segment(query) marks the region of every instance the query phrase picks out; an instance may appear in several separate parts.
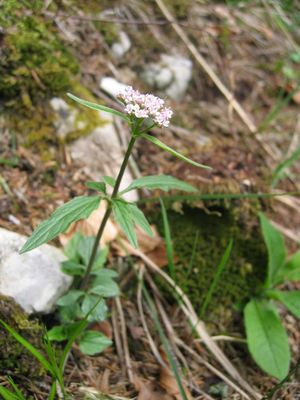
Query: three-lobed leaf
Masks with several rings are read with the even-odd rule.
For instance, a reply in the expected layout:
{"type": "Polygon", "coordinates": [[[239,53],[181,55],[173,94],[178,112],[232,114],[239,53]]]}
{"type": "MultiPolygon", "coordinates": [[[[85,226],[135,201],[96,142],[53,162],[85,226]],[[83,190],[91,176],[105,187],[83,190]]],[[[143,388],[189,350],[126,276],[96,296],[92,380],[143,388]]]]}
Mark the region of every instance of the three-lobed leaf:
{"type": "Polygon", "coordinates": [[[106,184],[114,188],[116,181],[116,179],[112,177],[108,176],[104,176],[103,179],[106,184]]]}
{"type": "Polygon", "coordinates": [[[268,253],[268,274],[266,283],[267,287],[272,287],[280,281],[280,276],[285,263],[286,255],[285,243],[283,237],[279,231],[273,226],[263,213],[260,213],[260,219],[261,227],[265,243],[267,247],[268,253]]]}
{"type": "Polygon", "coordinates": [[[140,136],[147,140],[151,142],[162,149],[163,150],[184,161],[194,166],[206,169],[211,169],[211,167],[204,165],[198,163],[190,159],[176,151],[160,141],[160,140],[155,137],[145,133],[140,136]]]}
{"type": "Polygon", "coordinates": [[[90,181],[88,182],[87,182],[86,186],[91,189],[96,190],[106,195],[106,184],[104,182],[100,182],[90,181]]]}
{"type": "Polygon", "coordinates": [[[276,310],[268,301],[258,300],[252,299],[246,306],[244,312],[248,347],[251,354],[256,362],[264,371],[280,380],[284,379],[288,373],[290,362],[290,351],[286,332],[281,323],[276,310]]]}
{"type": "Polygon", "coordinates": [[[112,204],[113,213],[116,221],[121,228],[124,233],[133,247],[137,248],[137,239],[135,231],[131,213],[127,206],[126,202],[122,200],[114,200],[112,204]]]}
{"type": "Polygon", "coordinates": [[[89,355],[94,355],[100,353],[107,348],[112,344],[112,341],[106,336],[99,332],[90,330],[83,333],[83,334],[79,341],[79,345],[80,349],[84,354],[89,355]]]}
{"type": "Polygon", "coordinates": [[[77,262],[69,260],[65,261],[61,264],[61,270],[66,274],[73,276],[81,276],[83,275],[85,270],[85,266],[77,262]]]}
{"type": "Polygon", "coordinates": [[[89,313],[87,319],[89,322],[98,321],[103,321],[106,317],[107,311],[107,307],[105,302],[102,298],[99,302],[99,295],[90,294],[86,294],[82,302],[81,309],[83,314],[85,315],[89,313]],[[89,311],[92,310],[92,312],[89,311]]]}
{"type": "Polygon", "coordinates": [[[66,306],[73,306],[75,302],[76,303],[79,298],[84,296],[84,292],[80,290],[77,290],[73,289],[75,290],[70,290],[67,294],[59,298],[58,302],[57,300],[57,305],[65,307],[66,306]]]}
{"type": "Polygon", "coordinates": [[[135,247],[137,247],[137,239],[135,230],[134,225],[140,226],[149,236],[154,236],[150,225],[142,211],[138,208],[135,204],[127,202],[122,199],[114,199],[112,202],[112,206],[114,215],[117,222],[127,237],[131,244],[135,247]]]}
{"type": "Polygon", "coordinates": [[[95,103],[82,99],[70,93],[67,93],[68,97],[69,97],[73,100],[85,106],[94,110],[107,112],[108,113],[118,116],[127,122],[129,122],[130,121],[128,117],[123,113],[111,108],[95,103]]]}
{"type": "Polygon", "coordinates": [[[119,295],[120,293],[119,288],[116,282],[109,278],[103,279],[104,278],[100,279],[98,277],[96,281],[97,283],[90,289],[90,293],[96,294],[96,295],[104,297],[114,297],[119,295]]]}
{"type": "Polygon", "coordinates": [[[136,205],[131,203],[127,203],[127,207],[130,213],[131,213],[131,217],[134,223],[135,224],[141,227],[144,231],[147,234],[151,237],[153,237],[153,232],[149,223],[146,218],[144,214],[136,205]]]}
{"type": "Polygon", "coordinates": [[[147,176],[134,180],[127,188],[123,190],[120,194],[121,195],[130,191],[134,189],[145,188],[150,190],[159,189],[167,192],[172,189],[180,190],[187,192],[197,192],[197,189],[191,185],[185,182],[171,176],[165,175],[161,175],[155,176],[147,176]]]}
{"type": "Polygon", "coordinates": [[[98,208],[101,198],[98,196],[79,196],[66,203],[54,211],[54,212],[49,219],[41,223],[34,231],[20,251],[20,254],[24,253],[37,247],[53,239],[61,233],[66,231],[70,224],[76,221],[87,218],[94,210],[98,208]]]}

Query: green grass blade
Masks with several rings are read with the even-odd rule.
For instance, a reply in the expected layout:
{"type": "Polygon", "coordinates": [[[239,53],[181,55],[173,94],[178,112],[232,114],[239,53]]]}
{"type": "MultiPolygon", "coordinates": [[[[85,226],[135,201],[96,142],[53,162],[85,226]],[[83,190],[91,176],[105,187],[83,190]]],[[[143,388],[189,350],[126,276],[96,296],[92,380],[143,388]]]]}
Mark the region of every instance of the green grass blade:
{"type": "Polygon", "coordinates": [[[63,394],[65,394],[65,390],[64,381],[63,377],[62,372],[59,367],[54,349],[51,344],[46,332],[44,345],[50,362],[53,369],[55,371],[56,377],[62,390],[63,394]]]}
{"type": "Polygon", "coordinates": [[[170,227],[168,219],[167,213],[163,200],[160,199],[161,208],[162,214],[164,231],[164,235],[166,246],[167,256],[170,275],[175,282],[175,275],[174,256],[173,245],[171,236],[170,227]]]}
{"type": "Polygon", "coordinates": [[[11,377],[8,377],[8,381],[14,390],[17,396],[20,400],[26,400],[22,393],[15,383],[11,377]]]}
{"type": "Polygon", "coordinates": [[[211,285],[206,296],[202,306],[200,310],[200,318],[204,318],[203,317],[207,308],[209,304],[215,289],[220,279],[222,273],[224,269],[225,268],[231,253],[233,243],[232,239],[231,239],[227,247],[219,264],[213,280],[211,285]]]}
{"type": "Polygon", "coordinates": [[[21,400],[25,399],[23,397],[21,398],[19,397],[15,394],[9,390],[5,388],[6,387],[0,385],[0,395],[2,396],[3,400],[21,400]]]}
{"type": "Polygon", "coordinates": [[[290,167],[299,159],[300,159],[300,145],[292,154],[291,156],[279,164],[275,170],[273,175],[272,182],[272,187],[274,188],[277,184],[280,179],[282,179],[285,170],[290,167]]]}
{"type": "Polygon", "coordinates": [[[67,96],[71,98],[73,100],[89,108],[99,111],[103,111],[117,116],[121,118],[127,122],[130,122],[130,119],[124,114],[123,113],[111,108],[104,106],[79,98],[76,96],[70,93],[67,93],[67,96]]]}
{"type": "Polygon", "coordinates": [[[51,386],[51,387],[48,400],[55,400],[56,395],[56,391],[57,387],[56,380],[54,380],[51,386]]]}
{"type": "Polygon", "coordinates": [[[53,368],[46,358],[32,345],[8,325],[3,321],[0,318],[0,323],[15,339],[17,341],[33,355],[43,366],[47,371],[51,373],[51,375],[56,376],[55,372],[53,368]]]}

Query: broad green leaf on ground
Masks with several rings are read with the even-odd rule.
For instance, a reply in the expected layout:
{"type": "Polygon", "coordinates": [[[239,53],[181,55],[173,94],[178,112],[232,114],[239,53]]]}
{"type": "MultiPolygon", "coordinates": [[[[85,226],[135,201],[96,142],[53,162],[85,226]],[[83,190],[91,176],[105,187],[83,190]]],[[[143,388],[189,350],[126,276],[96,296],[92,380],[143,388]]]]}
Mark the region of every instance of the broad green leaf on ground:
{"type": "Polygon", "coordinates": [[[62,341],[66,340],[68,336],[64,326],[62,325],[57,325],[59,326],[55,326],[48,331],[47,332],[47,336],[50,341],[62,341]]]}
{"type": "Polygon", "coordinates": [[[107,313],[107,307],[105,302],[102,298],[100,302],[99,301],[99,295],[87,294],[86,294],[83,300],[81,307],[82,313],[85,315],[89,313],[90,311],[90,313],[86,319],[90,322],[97,321],[101,321],[105,320],[107,313]],[[94,307],[93,311],[91,313],[90,310],[94,307]]]}
{"type": "Polygon", "coordinates": [[[174,189],[189,192],[197,192],[197,189],[191,185],[185,182],[171,176],[165,175],[159,175],[157,176],[146,176],[135,180],[125,189],[120,192],[120,195],[132,190],[142,188],[146,188],[150,190],[159,189],[167,192],[172,189],[174,189]]]}
{"type": "Polygon", "coordinates": [[[98,269],[92,270],[92,274],[96,277],[94,281],[95,282],[94,287],[98,282],[101,283],[101,279],[115,278],[118,277],[118,273],[114,270],[105,268],[100,268],[98,269]]]}
{"type": "Polygon", "coordinates": [[[6,388],[4,386],[0,385],[0,395],[2,396],[3,400],[21,400],[23,399],[19,396],[15,394],[6,388]]]}
{"type": "Polygon", "coordinates": [[[246,306],[244,312],[248,347],[251,354],[256,362],[264,371],[280,380],[284,379],[288,373],[290,362],[290,352],[287,335],[281,323],[277,313],[268,301],[251,300],[246,306]]]}
{"type": "Polygon", "coordinates": [[[83,236],[79,242],[78,245],[78,252],[81,258],[81,259],[85,265],[88,265],[89,260],[91,255],[95,240],[95,237],[93,236],[83,236]]]}
{"type": "Polygon", "coordinates": [[[293,291],[287,291],[273,290],[271,293],[271,297],[274,298],[282,303],[292,314],[298,318],[300,318],[300,291],[295,290],[293,291]]]}
{"type": "Polygon", "coordinates": [[[97,270],[102,269],[107,259],[108,254],[109,250],[108,246],[103,246],[100,251],[98,251],[93,264],[92,273],[97,270]]]}
{"type": "Polygon", "coordinates": [[[95,110],[102,111],[118,116],[124,120],[128,122],[130,121],[128,117],[123,113],[105,106],[101,105],[79,98],[76,96],[70,93],[67,93],[68,97],[69,97],[73,100],[87,107],[95,110]]]}
{"type": "Polygon", "coordinates": [[[134,223],[135,224],[141,227],[145,232],[147,234],[151,237],[153,237],[153,233],[151,227],[144,214],[135,204],[130,203],[126,203],[127,205],[127,207],[131,214],[132,219],[134,223]]]}
{"type": "Polygon", "coordinates": [[[22,248],[19,254],[29,251],[53,239],[61,233],[66,231],[71,223],[88,217],[94,210],[98,208],[101,198],[98,196],[79,196],[81,197],[76,197],[67,203],[56,209],[49,219],[41,223],[34,231],[22,248]]]}
{"type": "Polygon", "coordinates": [[[85,266],[77,262],[76,262],[68,260],[66,261],[64,261],[61,265],[61,270],[66,274],[73,276],[82,276],[85,270],[85,266]]]}
{"type": "Polygon", "coordinates": [[[79,341],[79,345],[80,349],[84,354],[89,355],[94,355],[100,353],[104,350],[110,346],[111,346],[112,342],[110,339],[101,333],[96,331],[86,331],[82,336],[79,341]]]}
{"type": "Polygon", "coordinates": [[[291,256],[285,265],[282,271],[282,280],[291,281],[300,281],[300,250],[299,250],[291,256]]]}
{"type": "Polygon", "coordinates": [[[83,235],[79,232],[76,232],[68,242],[64,248],[64,252],[68,259],[75,262],[79,262],[78,245],[78,244],[81,239],[83,235]]]}
{"type": "Polygon", "coordinates": [[[267,287],[271,287],[278,283],[279,277],[282,271],[282,269],[285,263],[286,255],[285,243],[283,238],[281,234],[270,222],[263,213],[260,213],[260,220],[263,237],[267,247],[268,253],[268,266],[267,287]]]}
{"type": "Polygon", "coordinates": [[[114,188],[116,181],[116,179],[112,177],[108,176],[104,176],[103,179],[106,184],[114,188]]]}
{"type": "Polygon", "coordinates": [[[126,236],[133,247],[137,248],[137,239],[134,227],[134,224],[132,220],[132,216],[130,211],[128,208],[127,203],[121,200],[114,200],[112,204],[113,213],[116,221],[126,236]]]}
{"type": "Polygon", "coordinates": [[[195,166],[198,167],[206,169],[211,169],[211,167],[204,165],[198,163],[188,158],[174,150],[165,144],[163,143],[155,137],[145,133],[140,136],[151,142],[165,151],[168,152],[174,156],[195,166]]]}
{"type": "Polygon", "coordinates": [[[300,160],[300,145],[293,153],[290,157],[285,160],[278,165],[273,174],[272,183],[272,187],[274,187],[277,185],[278,181],[282,179],[284,176],[286,169],[293,165],[299,158],[300,160]]]}
{"type": "Polygon", "coordinates": [[[93,286],[90,290],[90,294],[91,293],[98,295],[102,297],[114,297],[119,295],[120,293],[119,288],[116,282],[109,278],[101,279],[97,278],[97,285],[93,284],[93,286]]]}
{"type": "Polygon", "coordinates": [[[63,296],[57,301],[57,305],[62,306],[70,306],[77,302],[78,299],[84,295],[84,291],[78,290],[70,290],[67,294],[63,296]]]}
{"type": "Polygon", "coordinates": [[[91,181],[87,182],[86,186],[91,189],[99,191],[104,194],[106,195],[106,184],[104,182],[100,182],[91,181]]]}
{"type": "Polygon", "coordinates": [[[81,318],[82,316],[80,306],[77,301],[74,305],[74,303],[68,306],[60,306],[58,311],[59,313],[59,319],[61,323],[66,324],[72,322],[78,318],[81,318]]]}

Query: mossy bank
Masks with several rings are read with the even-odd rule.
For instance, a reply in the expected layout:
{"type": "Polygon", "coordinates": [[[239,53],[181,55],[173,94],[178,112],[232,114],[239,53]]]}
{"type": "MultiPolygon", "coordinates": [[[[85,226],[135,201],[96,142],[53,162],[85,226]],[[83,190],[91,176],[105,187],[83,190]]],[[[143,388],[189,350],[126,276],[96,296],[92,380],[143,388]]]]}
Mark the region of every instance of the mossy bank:
{"type": "MultiPolygon", "coordinates": [[[[230,323],[234,309],[240,308],[247,299],[258,291],[261,287],[265,276],[267,263],[267,254],[254,209],[256,206],[247,201],[243,202],[213,202],[209,201],[201,208],[183,205],[180,212],[176,211],[170,206],[168,210],[168,218],[176,256],[175,271],[175,281],[187,294],[199,315],[215,276],[218,266],[231,238],[233,242],[232,251],[228,262],[219,280],[203,317],[205,321],[219,324],[225,327],[230,323]]],[[[163,235],[163,228],[162,221],[157,221],[160,232],[163,235]]]]}

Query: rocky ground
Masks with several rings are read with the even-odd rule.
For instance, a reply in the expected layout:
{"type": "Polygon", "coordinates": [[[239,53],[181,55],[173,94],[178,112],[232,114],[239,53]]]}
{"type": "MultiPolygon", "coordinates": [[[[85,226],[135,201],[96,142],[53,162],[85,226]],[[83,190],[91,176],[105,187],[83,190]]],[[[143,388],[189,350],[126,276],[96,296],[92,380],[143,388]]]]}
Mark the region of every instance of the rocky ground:
{"type": "MultiPolygon", "coordinates": [[[[65,96],[67,92],[116,108],[120,107],[114,96],[122,83],[162,96],[174,111],[171,127],[153,131],[161,140],[197,161],[212,166],[210,171],[200,170],[177,160],[140,140],[124,182],[141,175],[161,173],[170,174],[194,184],[206,198],[173,197],[165,199],[174,241],[177,283],[198,311],[229,238],[234,238],[235,244],[232,258],[204,319],[210,338],[203,341],[192,333],[187,316],[166,287],[165,278],[151,268],[151,262],[167,274],[167,259],[163,240],[159,237],[163,232],[157,196],[142,204],[157,229],[157,237],[150,243],[141,236],[141,252],[127,257],[115,240],[118,233],[112,221],[106,242],[112,242],[109,263],[120,272],[121,299],[110,303],[111,318],[93,327],[114,339],[114,345],[98,357],[83,356],[76,345],[66,365],[66,381],[69,392],[76,398],[97,398],[180,399],[179,394],[164,352],[153,318],[141,296],[141,288],[132,271],[139,271],[152,294],[163,326],[184,373],[186,390],[191,399],[254,399],[257,392],[264,395],[276,385],[276,380],[264,375],[252,361],[242,340],[245,336],[241,314],[234,305],[245,301],[264,277],[266,255],[256,215],[258,210],[264,210],[284,234],[289,250],[294,252],[300,240],[299,195],[248,198],[249,193],[299,192],[299,162],[294,163],[274,189],[271,179],[276,166],[295,152],[300,143],[299,94],[299,5],[295,2],[252,1],[248,2],[219,2],[179,0],[113,1],[38,0],[31,3],[8,1],[0,5],[0,109],[0,253],[0,271],[9,284],[0,276],[0,295],[10,296],[17,290],[23,304],[29,290],[35,295],[25,311],[46,312],[56,300],[66,282],[58,273],[52,276],[55,288],[50,297],[39,301],[39,290],[47,279],[47,255],[56,266],[62,255],[51,248],[55,255],[39,250],[43,268],[37,281],[38,272],[30,269],[32,261],[28,260],[28,279],[34,275],[36,288],[26,286],[25,269],[21,274],[25,283],[23,293],[18,285],[18,259],[16,244],[23,241],[22,237],[13,237],[6,230],[27,235],[58,206],[75,196],[87,193],[85,181],[117,174],[129,133],[119,120],[78,106],[65,96]],[[229,359],[230,365],[223,364],[210,343],[216,343],[229,359]],[[193,267],[189,268],[196,232],[198,236],[193,267]],[[234,194],[235,198],[224,198],[226,194],[234,194]],[[221,340],[225,333],[231,340],[221,340]],[[234,367],[240,376],[234,376],[234,367]]],[[[30,382],[26,376],[27,360],[17,349],[17,358],[25,361],[23,373],[10,364],[8,370],[31,398],[44,399],[49,387],[49,378],[34,372],[30,382]]],[[[281,311],[288,331],[295,365],[299,356],[300,322],[281,311]]],[[[299,374],[295,373],[272,398],[277,399],[300,399],[299,374]]],[[[80,229],[89,235],[94,233],[101,215],[101,211],[80,229]]],[[[34,320],[34,324],[54,325],[52,314],[34,320]]],[[[70,236],[70,232],[51,244],[62,247],[70,236]]],[[[0,381],[6,382],[7,372],[0,372],[0,381]]],[[[148,197],[148,193],[140,193],[140,198],[148,197]]]]}

